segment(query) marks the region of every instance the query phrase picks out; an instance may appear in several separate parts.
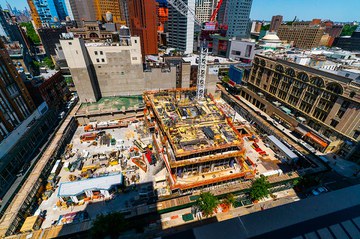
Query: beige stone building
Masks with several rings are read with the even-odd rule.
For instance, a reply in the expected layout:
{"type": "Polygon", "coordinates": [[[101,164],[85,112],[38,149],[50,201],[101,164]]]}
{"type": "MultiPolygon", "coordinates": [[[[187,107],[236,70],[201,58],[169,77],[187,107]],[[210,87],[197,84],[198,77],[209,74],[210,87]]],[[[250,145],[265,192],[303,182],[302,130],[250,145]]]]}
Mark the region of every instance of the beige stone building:
{"type": "Polygon", "coordinates": [[[306,49],[310,49],[315,47],[319,47],[321,39],[324,34],[324,28],[321,27],[317,25],[297,24],[295,24],[290,26],[288,25],[281,25],[278,30],[277,34],[280,39],[280,40],[289,42],[290,43],[292,42],[294,46],[299,48],[306,49]]]}
{"type": "Polygon", "coordinates": [[[355,144],[358,144],[360,139],[360,84],[351,79],[327,72],[277,58],[272,58],[261,55],[256,55],[252,69],[246,86],[242,88],[241,95],[256,106],[264,111],[274,118],[279,120],[286,126],[299,133],[303,139],[314,147],[324,152],[337,152],[341,155],[355,161],[359,160],[359,155],[349,154],[355,144]]]}
{"type": "Polygon", "coordinates": [[[141,95],[145,90],[178,88],[190,86],[190,63],[181,62],[181,66],[169,63],[150,63],[143,66],[142,59],[140,41],[140,37],[112,37],[113,40],[85,40],[81,38],[71,38],[60,40],[66,61],[68,65],[81,102],[95,102],[102,97],[137,95],[141,95]]]}

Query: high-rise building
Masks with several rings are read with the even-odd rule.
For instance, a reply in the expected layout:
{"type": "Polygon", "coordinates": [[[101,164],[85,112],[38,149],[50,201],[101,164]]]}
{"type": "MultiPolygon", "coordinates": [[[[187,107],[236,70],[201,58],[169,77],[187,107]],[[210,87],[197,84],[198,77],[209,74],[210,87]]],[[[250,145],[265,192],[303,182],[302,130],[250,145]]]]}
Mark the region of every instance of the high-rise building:
{"type": "Polygon", "coordinates": [[[78,27],[83,27],[83,21],[92,21],[96,20],[95,8],[93,0],[69,0],[73,17],[78,27]]]}
{"type": "Polygon", "coordinates": [[[157,37],[157,21],[156,8],[157,4],[155,0],[128,0],[128,5],[130,26],[131,34],[134,36],[139,36],[141,43],[142,56],[153,54],[158,54],[157,37]]]}
{"type": "Polygon", "coordinates": [[[35,106],[21,78],[17,72],[13,64],[11,64],[11,60],[3,42],[0,40],[0,63],[1,67],[0,76],[2,82],[0,85],[0,142],[9,134],[24,120],[35,110],[35,106]]]}
{"type": "Polygon", "coordinates": [[[30,9],[32,21],[33,21],[36,28],[40,28],[42,25],[42,23],[38,12],[34,3],[34,1],[30,0],[27,1],[30,9]]]}
{"type": "Polygon", "coordinates": [[[272,32],[277,32],[279,28],[282,23],[283,19],[283,16],[279,15],[275,15],[277,16],[273,16],[270,24],[270,28],[269,31],[272,32]]]}
{"type": "Polygon", "coordinates": [[[69,14],[68,12],[68,8],[66,7],[65,0],[49,0],[45,1],[35,0],[28,0],[28,3],[30,7],[32,17],[35,19],[35,23],[36,27],[40,28],[39,24],[41,21],[41,25],[45,26],[49,26],[58,25],[60,21],[66,20],[66,18],[69,14]]]}
{"type": "Polygon", "coordinates": [[[321,39],[324,34],[324,29],[318,25],[312,25],[308,22],[299,22],[292,25],[281,25],[277,32],[278,37],[283,41],[293,42],[294,46],[300,48],[306,49],[310,49],[319,46],[321,39]]]}
{"type": "Polygon", "coordinates": [[[96,20],[105,21],[110,21],[116,23],[122,24],[126,24],[126,20],[121,18],[121,8],[120,1],[118,0],[94,0],[95,11],[96,15],[96,20]]]}
{"type": "Polygon", "coordinates": [[[360,51],[360,25],[353,33],[351,37],[339,37],[334,40],[334,42],[333,46],[335,46],[341,48],[345,50],[354,51],[360,51]]]}
{"type": "MultiPolygon", "coordinates": [[[[174,8],[170,5],[168,5],[169,9],[169,13],[168,28],[167,30],[169,35],[167,45],[169,47],[174,48],[185,53],[193,53],[194,37],[194,17],[189,13],[186,17],[181,14],[174,8]]],[[[195,0],[182,0],[190,9],[195,10],[195,0]]]]}
{"type": "Polygon", "coordinates": [[[219,10],[218,15],[218,22],[221,24],[229,26],[227,32],[227,37],[247,37],[249,32],[249,17],[251,9],[252,4],[252,0],[224,0],[219,10]]]}
{"type": "Polygon", "coordinates": [[[195,5],[195,13],[197,18],[202,22],[207,22],[209,21],[212,14],[217,5],[218,1],[219,0],[196,0],[195,5]]]}

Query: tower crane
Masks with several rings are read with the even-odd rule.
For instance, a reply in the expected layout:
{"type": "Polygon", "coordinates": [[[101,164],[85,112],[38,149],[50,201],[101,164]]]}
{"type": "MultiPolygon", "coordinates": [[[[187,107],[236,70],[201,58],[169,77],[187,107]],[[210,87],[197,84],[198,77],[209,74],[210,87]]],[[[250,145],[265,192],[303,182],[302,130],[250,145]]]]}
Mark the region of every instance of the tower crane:
{"type": "MultiPolygon", "coordinates": [[[[205,92],[206,76],[206,70],[207,56],[208,50],[206,44],[202,41],[200,48],[197,79],[197,90],[196,97],[199,101],[203,100],[205,92]]],[[[187,4],[186,4],[181,0],[167,0],[167,2],[173,6],[180,14],[186,17],[190,17],[193,21],[193,22],[201,27],[202,27],[202,23],[196,16],[194,9],[189,8],[187,4]]]]}

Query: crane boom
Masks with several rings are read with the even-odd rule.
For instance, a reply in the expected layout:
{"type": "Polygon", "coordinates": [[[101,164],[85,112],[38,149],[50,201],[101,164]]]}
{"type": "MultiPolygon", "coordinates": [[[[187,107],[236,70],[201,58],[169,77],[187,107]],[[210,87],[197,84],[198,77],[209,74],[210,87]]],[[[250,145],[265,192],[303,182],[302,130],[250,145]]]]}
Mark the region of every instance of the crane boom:
{"type": "Polygon", "coordinates": [[[210,21],[210,22],[214,22],[218,12],[222,4],[223,0],[219,0],[219,1],[211,16],[210,21]]]}
{"type": "MultiPolygon", "coordinates": [[[[199,101],[203,100],[205,92],[206,80],[206,72],[207,54],[208,50],[205,42],[203,42],[200,47],[200,51],[198,67],[197,82],[197,92],[196,97],[199,101]]],[[[189,8],[187,4],[186,4],[181,0],[167,0],[168,3],[173,7],[181,14],[187,18],[190,14],[192,17],[193,22],[201,27],[202,27],[202,23],[196,16],[194,9],[189,8]]]]}
{"type": "Polygon", "coordinates": [[[189,8],[187,5],[187,4],[180,0],[167,0],[168,3],[173,7],[181,14],[184,16],[188,17],[189,13],[193,18],[194,23],[200,26],[202,25],[201,21],[197,18],[195,13],[194,9],[189,8]]]}

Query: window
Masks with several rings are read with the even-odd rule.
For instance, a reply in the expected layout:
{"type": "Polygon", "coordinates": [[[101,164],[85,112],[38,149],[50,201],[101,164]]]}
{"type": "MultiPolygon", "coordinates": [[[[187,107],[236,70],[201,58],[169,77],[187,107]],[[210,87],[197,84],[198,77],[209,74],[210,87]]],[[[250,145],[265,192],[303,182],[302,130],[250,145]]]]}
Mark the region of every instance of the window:
{"type": "Polygon", "coordinates": [[[103,55],[103,51],[100,51],[100,55],[103,55]]]}
{"type": "Polygon", "coordinates": [[[97,57],[96,62],[100,62],[100,61],[97,57]]]}
{"type": "Polygon", "coordinates": [[[135,44],[137,43],[137,40],[134,40],[135,44]]]}
{"type": "Polygon", "coordinates": [[[356,93],[352,91],[351,93],[350,91],[349,97],[352,98],[356,95],[356,93]]]}
{"type": "Polygon", "coordinates": [[[97,51],[94,52],[96,56],[97,54],[98,56],[98,52],[97,51]]]}
{"type": "Polygon", "coordinates": [[[360,131],[357,131],[357,129],[354,133],[353,138],[357,139],[359,137],[360,133],[360,131]]]}
{"type": "Polygon", "coordinates": [[[69,45],[72,45],[72,42],[68,42],[69,45]]]}
{"type": "Polygon", "coordinates": [[[331,126],[335,128],[338,124],[339,122],[335,120],[332,120],[330,124],[331,126]]]}
{"type": "Polygon", "coordinates": [[[350,106],[350,102],[348,101],[344,101],[341,106],[342,108],[346,108],[346,109],[350,106]]]}
{"type": "Polygon", "coordinates": [[[105,59],[103,58],[100,60],[103,62],[105,62],[105,59]]]}

